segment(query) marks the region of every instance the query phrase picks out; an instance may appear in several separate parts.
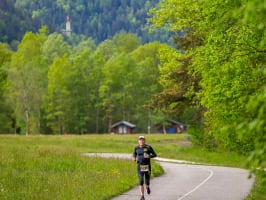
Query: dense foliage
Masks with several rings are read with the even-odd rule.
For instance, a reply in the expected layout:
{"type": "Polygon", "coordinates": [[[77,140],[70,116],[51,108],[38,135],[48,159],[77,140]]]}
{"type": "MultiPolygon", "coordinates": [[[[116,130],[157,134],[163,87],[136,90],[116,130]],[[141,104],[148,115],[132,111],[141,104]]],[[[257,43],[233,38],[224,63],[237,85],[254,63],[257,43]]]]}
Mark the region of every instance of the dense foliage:
{"type": "Polygon", "coordinates": [[[125,33],[116,34],[111,40],[106,40],[96,46],[94,41],[90,39],[83,40],[77,45],[71,45],[65,41],[63,35],[56,33],[48,34],[47,28],[43,27],[38,33],[27,32],[18,46],[18,51],[12,52],[2,43],[1,48],[1,54],[2,60],[1,65],[1,100],[1,120],[5,125],[0,127],[0,132],[10,132],[55,134],[60,133],[102,133],[111,132],[111,125],[121,120],[127,120],[137,125],[137,131],[146,132],[147,128],[152,113],[146,105],[150,103],[150,97],[160,91],[160,86],[158,82],[159,72],[158,68],[159,64],[158,50],[167,45],[154,42],[142,45],[137,35],[125,33]]]}
{"type": "Polygon", "coordinates": [[[14,1],[10,0],[1,0],[0,3],[0,42],[7,42],[11,44],[13,48],[15,48],[17,44],[22,38],[25,32],[30,30],[33,31],[39,30],[38,29],[39,24],[38,20],[34,19],[31,18],[30,14],[21,8],[17,7],[14,5],[14,1]]]}
{"type": "MultiPolygon", "coordinates": [[[[205,1],[185,0],[163,0],[159,8],[151,11],[152,17],[152,21],[156,27],[164,27],[176,31],[183,31],[185,37],[176,37],[177,46],[183,50],[181,54],[173,50],[163,53],[164,58],[175,58],[170,61],[175,67],[169,64],[168,59],[163,65],[164,71],[168,78],[175,84],[177,89],[172,92],[177,92],[181,89],[185,82],[180,82],[176,77],[176,71],[180,70],[184,59],[189,56],[191,57],[190,62],[186,66],[187,74],[195,78],[199,84],[200,88],[192,87],[184,93],[185,97],[197,92],[193,99],[194,102],[199,102],[201,108],[204,112],[203,130],[197,138],[201,138],[201,143],[210,148],[218,147],[224,149],[246,154],[253,151],[250,158],[250,165],[255,168],[265,166],[266,154],[265,113],[265,88],[266,38],[265,25],[266,9],[264,0],[245,1],[245,0],[214,1],[210,0],[205,1]]],[[[173,101],[167,104],[175,105],[177,101],[173,101]]]]}
{"type": "Polygon", "coordinates": [[[150,27],[146,24],[147,13],[149,9],[157,5],[160,0],[117,0],[113,1],[109,0],[81,0],[77,1],[59,0],[1,0],[0,5],[0,41],[10,43],[13,41],[20,41],[26,31],[31,31],[36,32],[44,25],[48,26],[49,30],[52,32],[60,32],[60,30],[65,28],[66,17],[70,15],[72,34],[82,34],[92,38],[97,44],[107,39],[111,39],[118,32],[123,31],[136,34],[141,39],[143,43],[150,42],[156,40],[163,42],[170,42],[169,33],[158,31],[150,33],[150,27]]]}
{"type": "MultiPolygon", "coordinates": [[[[91,35],[93,39],[79,35],[64,37],[58,33],[50,33],[44,26],[37,33],[27,32],[19,43],[17,51],[13,52],[4,44],[0,44],[0,96],[1,124],[1,132],[14,132],[20,128],[23,133],[95,133],[110,132],[111,123],[121,120],[128,120],[138,125],[138,131],[145,132],[148,124],[157,122],[169,117],[185,119],[191,123],[197,122],[201,130],[195,137],[202,144],[210,149],[219,148],[250,155],[250,162],[254,169],[265,166],[266,154],[265,113],[266,79],[265,75],[266,51],[265,28],[266,9],[264,0],[247,1],[243,0],[216,1],[178,0],[163,0],[157,8],[149,1],[91,1],[87,4],[83,1],[72,2],[68,1],[24,1],[14,2],[15,8],[24,8],[31,16],[45,24],[44,19],[50,20],[54,24],[60,23],[52,20],[63,21],[67,13],[71,16],[74,32],[83,33],[78,31],[83,24],[91,30],[95,30],[96,35],[91,35]],[[136,22],[136,27],[142,31],[139,21],[131,16],[121,14],[117,15],[111,8],[117,7],[117,12],[137,13],[141,15],[138,10],[141,6],[146,10],[152,7],[149,22],[156,28],[163,28],[169,32],[177,33],[174,39],[176,48],[157,42],[143,43],[144,36],[126,32],[134,32],[130,28],[115,35],[108,27],[116,27],[116,21],[130,19],[136,22]],[[97,32],[104,23],[103,19],[110,20],[111,18],[115,20],[105,24],[105,32],[111,35],[102,35],[97,32]],[[87,7],[99,13],[104,12],[104,15],[96,14],[86,18],[87,7]],[[90,23],[81,20],[89,18],[90,23]],[[54,11],[47,9],[49,4],[54,11]],[[81,18],[77,13],[84,13],[81,18]],[[96,39],[97,34],[103,39],[96,39]]],[[[145,19],[144,14],[140,19],[145,19]]]]}

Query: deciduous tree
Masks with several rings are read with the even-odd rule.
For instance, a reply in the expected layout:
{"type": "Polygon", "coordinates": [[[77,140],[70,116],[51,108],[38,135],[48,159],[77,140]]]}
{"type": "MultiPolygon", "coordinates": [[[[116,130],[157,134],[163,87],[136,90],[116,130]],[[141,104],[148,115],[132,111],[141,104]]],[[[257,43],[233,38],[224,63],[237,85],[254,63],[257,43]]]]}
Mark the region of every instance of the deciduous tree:
{"type": "Polygon", "coordinates": [[[44,83],[46,83],[44,77],[46,77],[46,68],[47,66],[41,55],[41,46],[46,38],[46,34],[43,28],[40,32],[35,34],[30,32],[26,33],[16,52],[13,54],[12,58],[8,72],[9,82],[9,96],[13,106],[16,113],[17,120],[18,124],[16,125],[22,127],[25,133],[28,134],[31,132],[36,133],[40,133],[40,122],[41,108],[43,97],[45,91],[45,87],[44,83]]]}

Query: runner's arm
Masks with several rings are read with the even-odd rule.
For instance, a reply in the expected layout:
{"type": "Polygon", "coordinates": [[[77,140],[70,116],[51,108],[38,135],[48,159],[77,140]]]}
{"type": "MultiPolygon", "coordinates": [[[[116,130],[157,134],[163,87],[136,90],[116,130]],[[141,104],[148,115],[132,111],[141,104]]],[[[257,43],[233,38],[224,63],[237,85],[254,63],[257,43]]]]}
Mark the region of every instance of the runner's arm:
{"type": "Polygon", "coordinates": [[[137,158],[137,154],[136,149],[135,147],[134,150],[132,157],[132,160],[136,162],[137,158]]]}
{"type": "Polygon", "coordinates": [[[150,145],[150,158],[158,157],[157,156],[157,154],[156,153],[150,145]]]}

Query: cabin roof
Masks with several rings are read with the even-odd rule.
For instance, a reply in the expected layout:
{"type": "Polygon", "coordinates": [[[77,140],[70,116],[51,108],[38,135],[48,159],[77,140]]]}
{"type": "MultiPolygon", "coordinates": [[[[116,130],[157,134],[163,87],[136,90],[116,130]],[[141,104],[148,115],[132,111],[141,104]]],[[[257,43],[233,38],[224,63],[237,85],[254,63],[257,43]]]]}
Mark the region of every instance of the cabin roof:
{"type": "Polygon", "coordinates": [[[119,122],[118,122],[114,124],[111,126],[112,128],[116,127],[120,125],[125,125],[129,127],[134,128],[137,126],[127,121],[121,121],[119,122]]]}

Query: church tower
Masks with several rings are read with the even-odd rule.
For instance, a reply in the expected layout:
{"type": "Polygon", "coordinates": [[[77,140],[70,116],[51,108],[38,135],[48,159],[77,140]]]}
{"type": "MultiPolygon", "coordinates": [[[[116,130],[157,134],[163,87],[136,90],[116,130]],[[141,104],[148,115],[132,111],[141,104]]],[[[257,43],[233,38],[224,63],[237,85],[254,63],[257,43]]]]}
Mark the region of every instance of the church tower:
{"type": "Polygon", "coordinates": [[[67,16],[66,21],[66,27],[65,32],[67,36],[70,36],[71,34],[71,27],[70,18],[71,17],[67,16]]]}
{"type": "Polygon", "coordinates": [[[67,16],[66,21],[66,30],[67,32],[71,32],[71,27],[70,18],[71,17],[67,16]]]}
{"type": "Polygon", "coordinates": [[[70,36],[72,31],[71,28],[71,24],[69,14],[66,18],[66,22],[65,29],[61,29],[60,32],[65,35],[68,36],[70,36]]]}

